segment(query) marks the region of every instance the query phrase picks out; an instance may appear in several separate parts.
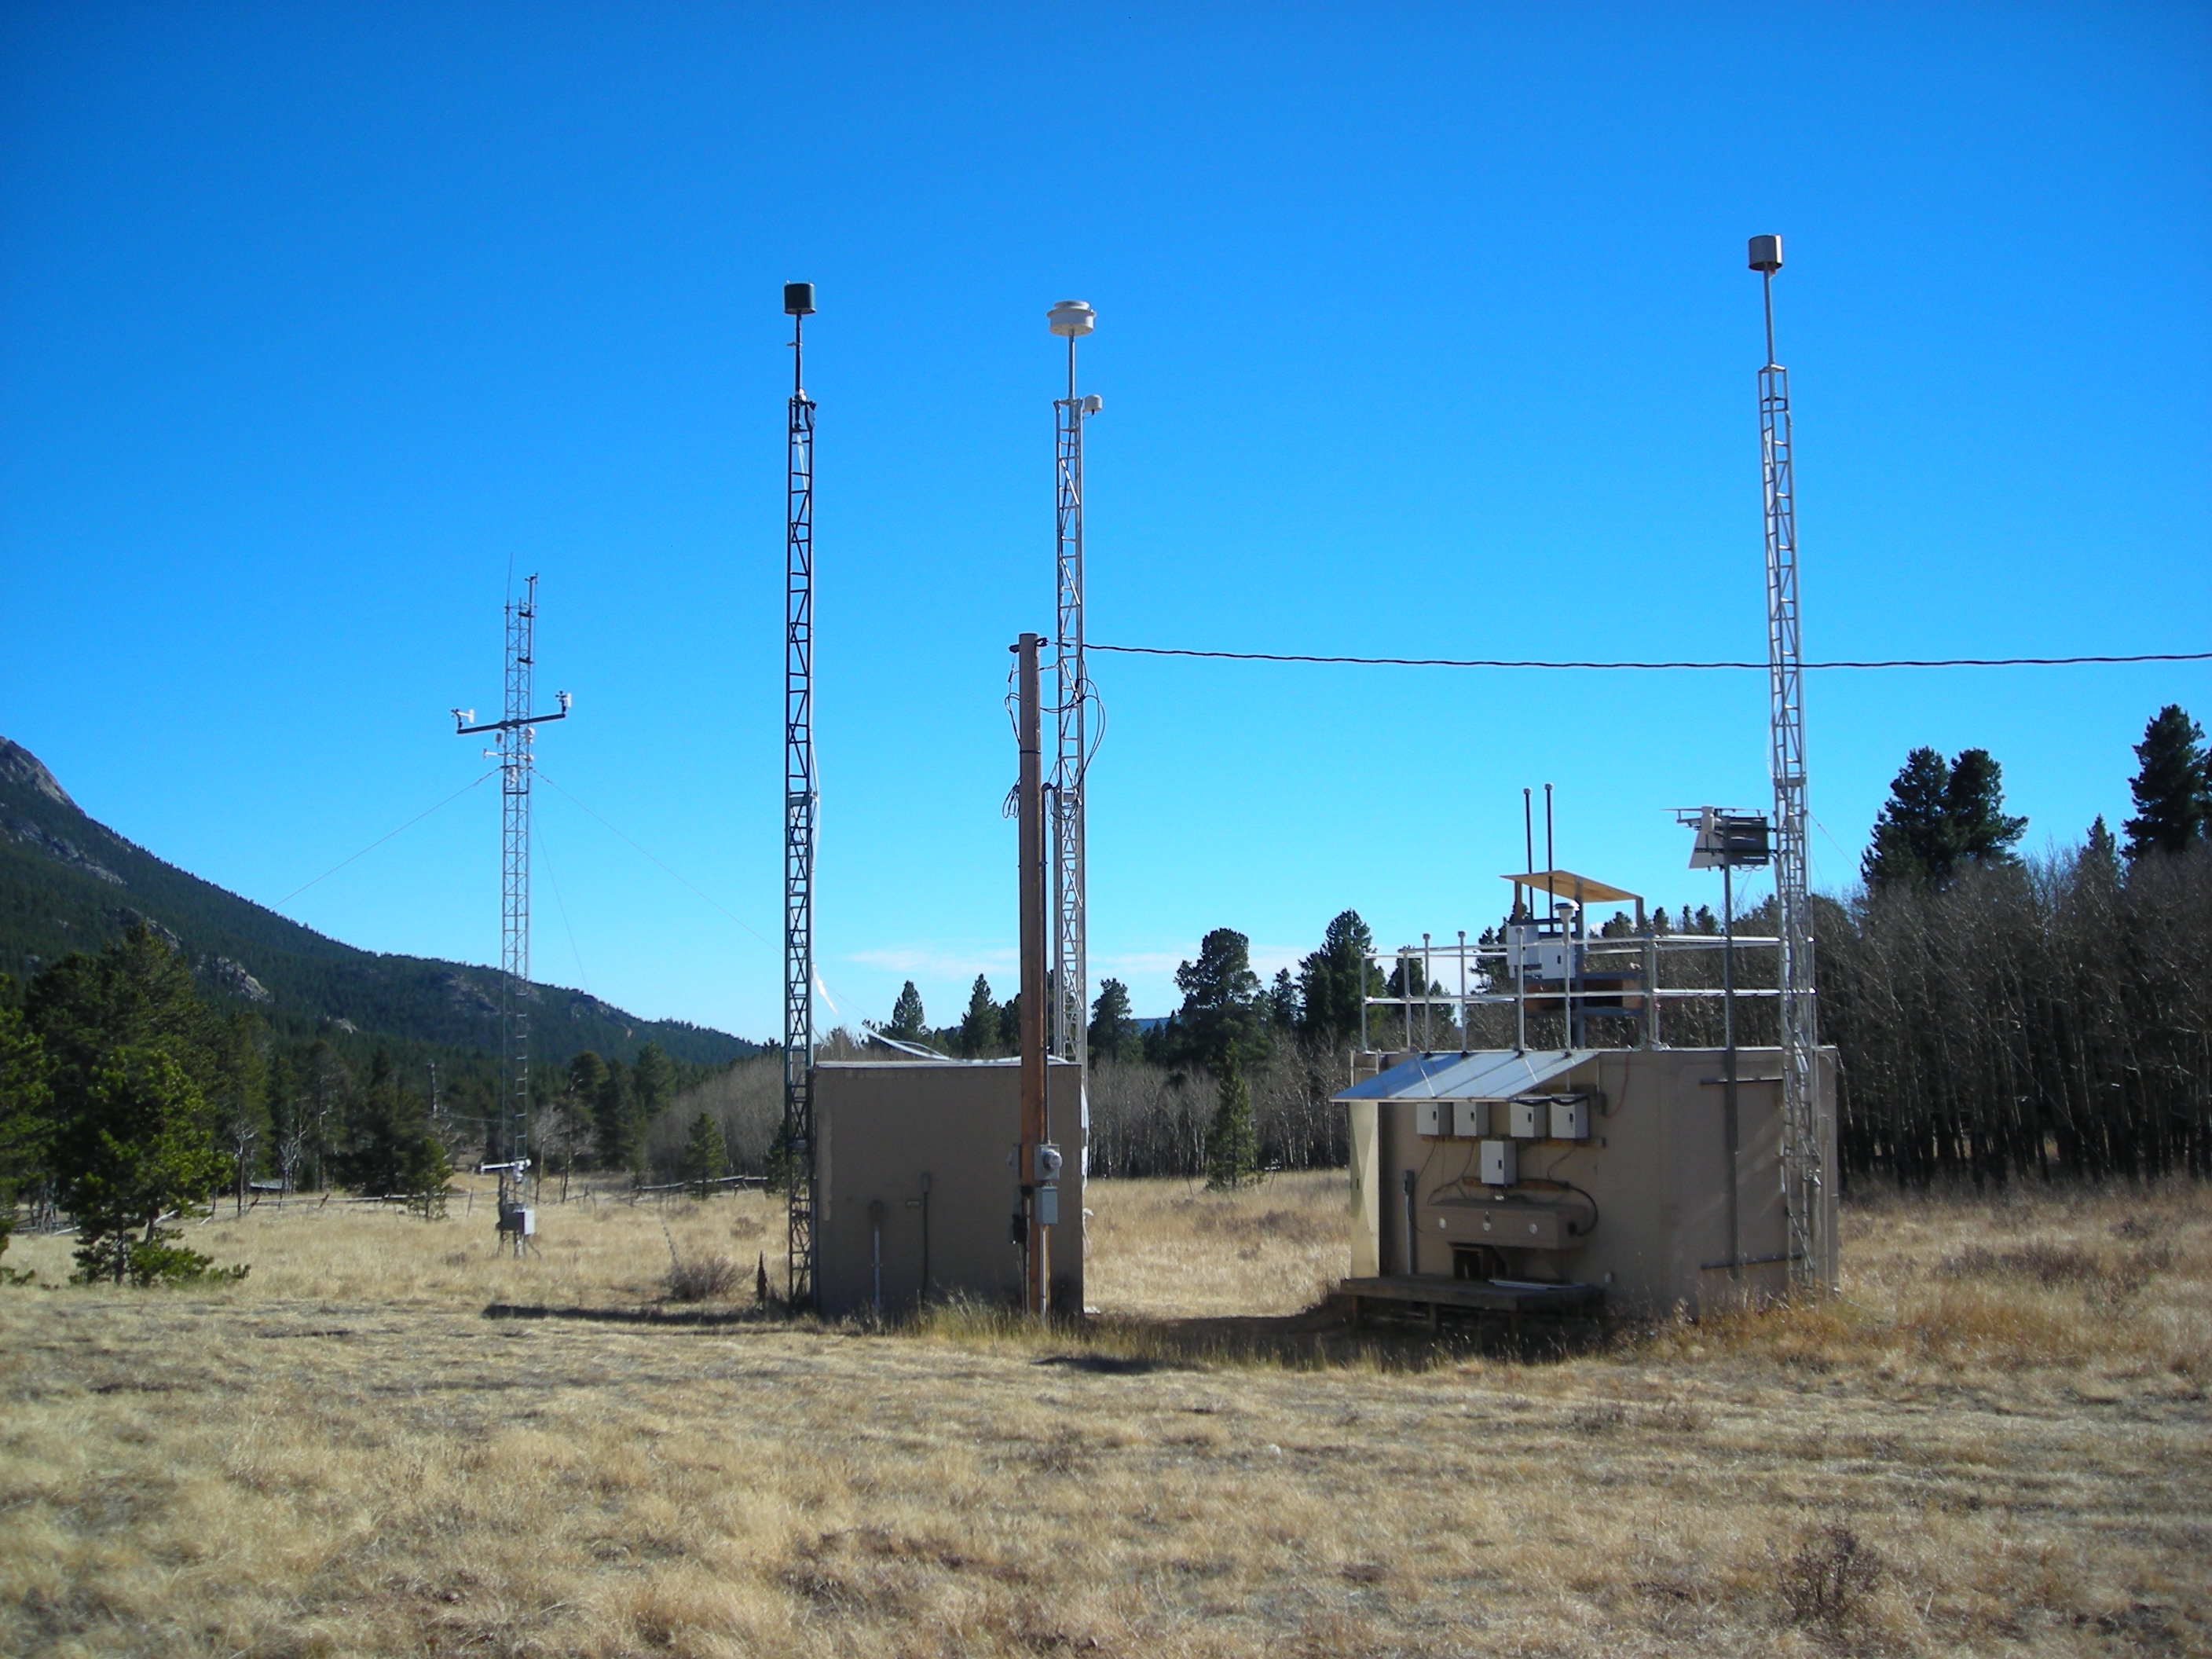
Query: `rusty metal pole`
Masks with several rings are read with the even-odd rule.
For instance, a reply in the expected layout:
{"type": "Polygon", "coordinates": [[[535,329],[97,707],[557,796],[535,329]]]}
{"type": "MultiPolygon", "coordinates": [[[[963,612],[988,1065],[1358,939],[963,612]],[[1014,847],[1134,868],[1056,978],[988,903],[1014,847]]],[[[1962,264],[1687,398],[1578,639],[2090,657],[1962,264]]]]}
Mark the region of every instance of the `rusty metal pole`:
{"type": "Polygon", "coordinates": [[[1020,1182],[1027,1226],[1025,1311],[1040,1317],[1048,1310],[1049,1230],[1039,1224],[1036,1198],[1039,1149],[1048,1141],[1046,1104],[1047,982],[1047,843],[1042,788],[1039,635],[1024,632],[1014,649],[1018,659],[1020,771],[1018,794],[1019,850],[1020,1182]]]}

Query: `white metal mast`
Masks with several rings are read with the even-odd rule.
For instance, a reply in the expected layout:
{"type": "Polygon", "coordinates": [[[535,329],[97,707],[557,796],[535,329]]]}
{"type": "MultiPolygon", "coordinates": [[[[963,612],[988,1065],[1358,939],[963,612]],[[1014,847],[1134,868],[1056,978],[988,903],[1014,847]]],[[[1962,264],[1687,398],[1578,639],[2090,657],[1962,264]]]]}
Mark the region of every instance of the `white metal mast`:
{"type": "Polygon", "coordinates": [[[1835,1241],[1830,1236],[1822,1126],[1819,1117],[1817,1014],[1809,880],[1800,587],[1795,516],[1792,431],[1787,370],[1775,361],[1771,278],[1783,266],[1782,240],[1778,234],[1750,238],[1748,265],[1762,274],[1767,354],[1758,375],[1763,466],[1770,676],[1771,763],[1775,803],[1774,870],[1778,908],[1780,1036],[1784,1114],[1783,1170],[1793,1283],[1829,1289],[1836,1284],[1835,1241]]]}
{"type": "Polygon", "coordinates": [[[1093,692],[1087,677],[1085,647],[1084,423],[1103,406],[1099,397],[1078,394],[1076,342],[1095,328],[1096,313],[1083,301],[1062,301],[1048,312],[1048,328],[1067,342],[1068,394],[1054,403],[1056,429],[1056,684],[1057,744],[1050,779],[1054,925],[1051,943],[1052,1011],[1048,1029],[1051,1053],[1087,1070],[1087,929],[1084,788],[1091,735],[1087,716],[1093,692]]]}
{"type": "Polygon", "coordinates": [[[565,690],[556,694],[559,713],[532,714],[536,574],[526,578],[524,594],[505,605],[505,701],[502,719],[473,725],[473,710],[453,709],[458,733],[494,732],[495,747],[485,752],[499,760],[502,781],[502,939],[500,1011],[502,1073],[501,1097],[493,1127],[493,1162],[501,1167],[500,1213],[503,1231],[514,1231],[518,1252],[523,1247],[520,1231],[507,1226],[529,1161],[528,1132],[530,1097],[528,1013],[530,959],[530,797],[535,725],[566,719],[572,701],[565,690]]]}
{"type": "Polygon", "coordinates": [[[792,283],[784,288],[785,312],[793,319],[794,389],[788,404],[787,562],[786,783],[783,1071],[785,1107],[783,1136],[787,1188],[787,1301],[793,1309],[812,1305],[815,1286],[815,1165],[811,1094],[813,1054],[813,898],[818,787],[811,731],[814,404],[803,389],[803,318],[815,312],[813,284],[792,283]]]}

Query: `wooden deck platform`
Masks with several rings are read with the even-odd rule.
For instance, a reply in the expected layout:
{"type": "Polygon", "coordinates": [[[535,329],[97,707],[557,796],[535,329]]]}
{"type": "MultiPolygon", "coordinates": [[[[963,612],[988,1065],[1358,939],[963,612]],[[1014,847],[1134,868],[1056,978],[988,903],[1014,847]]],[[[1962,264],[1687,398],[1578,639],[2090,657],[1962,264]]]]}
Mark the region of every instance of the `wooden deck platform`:
{"type": "Polygon", "coordinates": [[[1349,1303],[1353,1324],[1362,1323],[1373,1304],[1389,1304],[1426,1311],[1431,1329],[1441,1328],[1443,1313],[1449,1310],[1476,1316],[1502,1315],[1516,1326],[1523,1313],[1567,1314],[1594,1312],[1602,1305],[1605,1293],[1600,1286],[1581,1284],[1556,1285],[1455,1279],[1428,1275],[1393,1275],[1343,1279],[1334,1294],[1349,1303]]]}

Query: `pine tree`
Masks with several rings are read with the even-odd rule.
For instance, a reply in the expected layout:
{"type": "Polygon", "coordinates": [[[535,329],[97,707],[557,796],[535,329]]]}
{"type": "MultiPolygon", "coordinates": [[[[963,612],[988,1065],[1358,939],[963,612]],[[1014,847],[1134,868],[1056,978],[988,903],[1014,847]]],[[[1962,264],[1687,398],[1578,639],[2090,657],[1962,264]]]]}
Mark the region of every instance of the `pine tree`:
{"type": "Polygon", "coordinates": [[[1239,1061],[1232,1051],[1225,1059],[1217,1073],[1217,1104],[1206,1141],[1206,1185],[1210,1190],[1234,1189],[1251,1181],[1256,1175],[1258,1160],[1249,1095],[1239,1061]]]}
{"type": "Polygon", "coordinates": [[[726,1172],[728,1159],[726,1141],[720,1127],[710,1115],[702,1111],[692,1122],[679,1164],[679,1178],[696,1186],[697,1197],[708,1197],[713,1183],[726,1172]]]}
{"type": "Polygon", "coordinates": [[[78,1275],[88,1281],[140,1282],[203,1277],[212,1264],[206,1255],[168,1244],[178,1232],[158,1224],[166,1213],[206,1198],[222,1180],[225,1162],[210,1133],[205,1101],[184,1066],[159,1048],[121,1047],[112,1049],[96,1069],[58,1127],[52,1160],[63,1204],[76,1224],[78,1275]]]}
{"type": "Polygon", "coordinates": [[[1305,1029],[1331,1042],[1345,1041],[1361,1030],[1362,998],[1379,988],[1370,959],[1374,947],[1372,933],[1355,909],[1340,913],[1328,924],[1321,949],[1303,959],[1299,972],[1300,1004],[1305,1029]]]}
{"type": "Polygon", "coordinates": [[[29,987],[25,1010],[50,1061],[57,1114],[65,1117],[81,1113],[94,1077],[118,1048],[158,1048],[181,1067],[196,1091],[204,1095],[215,1082],[221,1024],[198,998],[186,962],[142,921],[96,956],[72,955],[40,973],[29,987]]]}
{"type": "Polygon", "coordinates": [[[888,1035],[902,1041],[919,1042],[927,1033],[926,1014],[922,1000],[914,982],[909,979],[904,983],[893,1008],[890,1023],[885,1029],[888,1035]]]}
{"type": "Polygon", "coordinates": [[[1018,992],[998,1007],[997,1043],[1000,1049],[1009,1054],[1018,1054],[1021,1047],[1021,1022],[1020,995],[1018,992]]]}
{"type": "Polygon", "coordinates": [[[1899,886],[1940,887],[1947,884],[1962,864],[1994,867],[2017,863],[2011,850],[2029,821],[2002,811],[2002,769],[1985,749],[1966,749],[1948,763],[1936,750],[1924,746],[1912,750],[1894,781],[1862,862],[1862,874],[1870,889],[1899,886]]]}
{"type": "Polygon", "coordinates": [[[1989,867],[2018,862],[2010,850],[2024,832],[2029,819],[2002,812],[2002,769],[1985,749],[1965,750],[1953,759],[1945,796],[1948,836],[1954,866],[1960,860],[1989,867]]]}
{"type": "Polygon", "coordinates": [[[2134,746],[2140,769],[2130,783],[2137,813],[2124,824],[2128,838],[2126,855],[2131,864],[2153,850],[2177,854],[2212,832],[2212,760],[2202,747],[2203,729],[2179,705],[2167,705],[2148,723],[2142,742],[2134,746]]]}
{"type": "Polygon", "coordinates": [[[1952,860],[1948,805],[1951,770],[1938,750],[1923,746],[1911,750],[1904,767],[1893,781],[1890,796],[1878,816],[1870,844],[1862,860],[1862,875],[1870,889],[1895,884],[1923,884],[1948,873],[1952,860]]]}
{"type": "Polygon", "coordinates": [[[2080,871],[2083,878],[2093,882],[2100,889],[2108,892],[2118,886],[2122,873],[2117,842],[2100,814],[2093,821],[2081,860],[2080,871]]]}
{"type": "Polygon", "coordinates": [[[1262,1048],[1260,1010],[1261,981],[1250,968],[1248,937],[1224,927],[1205,935],[1197,961],[1181,963],[1175,977],[1185,997],[1178,1015],[1184,1043],[1184,1058],[1216,1071],[1233,1058],[1241,1061],[1262,1048]]]}
{"type": "Polygon", "coordinates": [[[1094,1003],[1088,1036],[1088,1050],[1093,1058],[1110,1062],[1120,1061],[1134,1046],[1139,1035],[1125,983],[1110,976],[1102,981],[1099,994],[1094,1003]]]}
{"type": "Polygon", "coordinates": [[[360,1194],[402,1197],[428,1218],[442,1212],[444,1191],[452,1174],[445,1151],[428,1122],[427,1102],[400,1084],[386,1052],[380,1048],[373,1057],[369,1083],[352,1115],[348,1140],[336,1165],[341,1179],[360,1194]]]}
{"type": "Polygon", "coordinates": [[[641,1124],[647,1127],[672,1100],[678,1089],[676,1068],[659,1043],[648,1042],[641,1047],[630,1073],[635,1108],[641,1124]]]}
{"type": "MultiPolygon", "coordinates": [[[[15,1222],[15,1207],[21,1192],[37,1180],[43,1169],[52,1130],[49,1113],[52,1096],[48,1066],[41,1042],[19,1009],[6,1005],[13,984],[0,975],[0,1256],[4,1255],[15,1222]]],[[[19,1282],[21,1277],[0,1267],[0,1283],[19,1282]]]]}
{"type": "Polygon", "coordinates": [[[974,981],[968,1006],[958,1029],[958,1048],[964,1058],[982,1058],[996,1052],[999,1032],[999,1012],[987,977],[980,973],[974,981]]]}
{"type": "Polygon", "coordinates": [[[644,1147],[635,1108],[635,1098],[628,1071],[618,1060],[607,1063],[593,1107],[596,1157],[602,1170],[636,1172],[641,1170],[644,1147]]]}
{"type": "Polygon", "coordinates": [[[1287,1033],[1294,1030],[1298,1022],[1300,1012],[1298,991],[1289,968],[1279,968],[1274,980],[1264,995],[1263,1014],[1267,1024],[1273,1030],[1287,1033]]]}

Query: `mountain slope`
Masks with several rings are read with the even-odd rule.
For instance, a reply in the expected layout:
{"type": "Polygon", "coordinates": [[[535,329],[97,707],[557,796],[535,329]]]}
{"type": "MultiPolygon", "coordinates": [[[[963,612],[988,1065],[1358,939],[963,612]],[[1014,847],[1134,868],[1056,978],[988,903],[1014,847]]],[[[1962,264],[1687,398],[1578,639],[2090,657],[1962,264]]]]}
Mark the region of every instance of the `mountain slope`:
{"type": "MultiPolygon", "coordinates": [[[[304,1031],[327,1025],[410,1042],[496,1051],[497,970],[432,959],[369,952],[337,942],[167,863],[86,816],[34,755],[0,737],[0,970],[26,979],[73,951],[96,951],[142,917],[173,939],[191,958],[204,993],[221,1004],[255,1009],[277,1028],[304,1031]]],[[[532,985],[533,1048],[556,1059],[587,1048],[627,1059],[650,1040],[680,1063],[719,1064],[757,1050],[759,1045],[686,1022],[644,1020],[579,991],[532,985]]]]}

